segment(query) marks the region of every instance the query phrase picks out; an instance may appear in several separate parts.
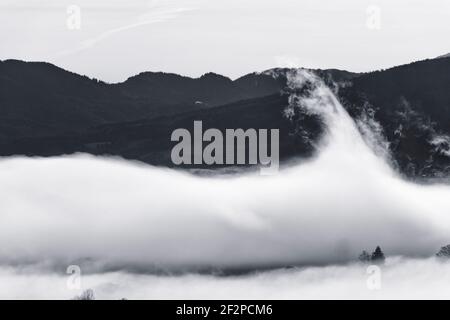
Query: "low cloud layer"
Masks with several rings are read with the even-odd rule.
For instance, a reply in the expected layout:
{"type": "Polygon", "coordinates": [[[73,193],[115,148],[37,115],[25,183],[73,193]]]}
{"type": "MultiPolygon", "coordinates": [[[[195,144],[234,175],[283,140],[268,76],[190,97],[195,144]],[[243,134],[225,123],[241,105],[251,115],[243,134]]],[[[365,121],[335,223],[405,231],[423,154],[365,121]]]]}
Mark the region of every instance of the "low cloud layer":
{"type": "Polygon", "coordinates": [[[20,272],[12,268],[0,268],[0,298],[43,299],[70,299],[78,295],[87,288],[92,288],[97,299],[213,299],[264,299],[449,299],[450,263],[433,258],[425,259],[407,259],[395,257],[388,260],[385,266],[381,267],[376,287],[371,285],[373,273],[367,273],[367,266],[355,263],[351,265],[284,269],[241,276],[222,277],[191,274],[176,276],[163,276],[114,272],[81,276],[81,289],[72,290],[66,285],[70,278],[62,273],[57,274],[20,272]]]}
{"type": "Polygon", "coordinates": [[[93,287],[100,298],[307,298],[344,298],[449,297],[446,288],[449,265],[431,258],[419,260],[392,258],[383,269],[383,289],[378,293],[367,289],[365,267],[355,264],[336,266],[332,264],[353,261],[362,250],[372,250],[379,244],[387,256],[430,257],[442,246],[450,243],[450,186],[442,184],[421,185],[403,180],[391,168],[379,148],[380,135],[360,134],[355,124],[330,91],[312,75],[299,71],[288,76],[292,92],[290,107],[319,115],[327,128],[315,158],[279,172],[276,176],[260,176],[256,172],[234,176],[196,176],[179,171],[153,167],[119,159],[79,155],[51,158],[0,158],[0,282],[0,298],[69,298],[78,293],[67,289],[66,267],[77,264],[81,269],[84,288],[93,287]],[[285,267],[290,265],[309,266],[304,269],[284,269],[220,278],[211,274],[223,271],[261,270],[267,267],[285,267]],[[307,96],[298,96],[295,89],[307,83],[311,89],[307,96]],[[214,271],[209,275],[188,274],[196,271],[214,271]],[[182,272],[176,276],[160,275],[163,273],[182,272]]]}
{"type": "Polygon", "coordinates": [[[198,177],[165,169],[144,166],[119,160],[103,159],[85,155],[42,159],[17,158],[0,160],[0,191],[2,198],[0,205],[0,263],[86,264],[114,268],[145,268],[180,269],[196,267],[244,267],[335,262],[355,258],[360,251],[380,245],[387,254],[418,255],[431,255],[442,245],[450,243],[450,187],[443,185],[418,185],[401,180],[383,163],[370,153],[357,152],[358,157],[338,144],[328,148],[316,159],[268,177],[255,174],[236,177],[198,177]]]}
{"type": "Polygon", "coordinates": [[[314,84],[311,94],[301,99],[292,99],[291,108],[300,108],[320,115],[327,126],[327,134],[321,144],[316,158],[271,176],[261,176],[256,173],[230,177],[199,177],[172,170],[152,167],[122,160],[81,155],[53,158],[5,158],[0,161],[0,244],[0,264],[11,265],[39,264],[42,268],[54,268],[77,264],[88,271],[99,271],[124,269],[144,272],[231,268],[232,269],[311,264],[324,264],[353,260],[363,249],[371,250],[379,244],[387,255],[430,256],[443,245],[450,243],[450,185],[420,185],[404,181],[393,172],[387,163],[376,155],[360,135],[354,123],[328,88],[308,74],[292,74],[289,82],[294,89],[307,81],[314,84]]]}

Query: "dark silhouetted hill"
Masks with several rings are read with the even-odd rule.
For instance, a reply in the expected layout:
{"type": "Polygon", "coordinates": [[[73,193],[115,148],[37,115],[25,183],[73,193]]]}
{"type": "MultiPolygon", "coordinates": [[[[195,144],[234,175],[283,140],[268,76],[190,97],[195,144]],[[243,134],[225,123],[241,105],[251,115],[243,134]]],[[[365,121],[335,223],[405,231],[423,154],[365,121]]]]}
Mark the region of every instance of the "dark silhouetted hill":
{"type": "MultiPolygon", "coordinates": [[[[203,120],[204,128],[280,128],[281,158],[285,160],[295,157],[309,157],[314,151],[314,145],[321,133],[321,122],[313,116],[304,113],[293,123],[285,118],[283,112],[288,103],[287,97],[284,93],[285,81],[283,77],[271,77],[271,72],[283,73],[283,69],[275,69],[260,73],[252,73],[235,80],[212,73],[195,79],[174,74],[144,72],[121,83],[108,84],[69,72],[47,63],[31,63],[9,60],[0,63],[0,155],[12,155],[19,154],[49,156],[77,152],[116,155],[157,165],[171,166],[170,151],[174,143],[170,142],[170,133],[178,127],[191,128],[194,120],[203,120]],[[303,134],[297,133],[300,125],[303,134]]],[[[362,74],[357,74],[339,70],[314,70],[329,84],[336,84],[339,97],[350,114],[359,123],[364,123],[386,138],[393,161],[400,171],[411,177],[441,177],[450,175],[450,57],[417,62],[385,70],[362,74]]]]}

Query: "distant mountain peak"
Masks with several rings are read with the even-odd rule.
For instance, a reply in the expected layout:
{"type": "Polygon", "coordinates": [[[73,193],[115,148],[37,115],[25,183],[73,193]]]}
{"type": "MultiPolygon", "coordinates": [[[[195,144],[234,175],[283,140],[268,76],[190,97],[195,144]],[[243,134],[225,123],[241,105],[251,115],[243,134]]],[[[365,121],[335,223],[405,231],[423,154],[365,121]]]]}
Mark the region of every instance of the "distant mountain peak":
{"type": "Polygon", "coordinates": [[[225,76],[213,72],[209,72],[204,74],[198,79],[206,80],[204,79],[213,80],[221,80],[232,81],[231,79],[225,76]]]}
{"type": "Polygon", "coordinates": [[[131,81],[152,80],[173,79],[191,79],[191,78],[173,73],[161,72],[162,71],[156,72],[149,71],[145,71],[130,77],[124,82],[131,81]]]}

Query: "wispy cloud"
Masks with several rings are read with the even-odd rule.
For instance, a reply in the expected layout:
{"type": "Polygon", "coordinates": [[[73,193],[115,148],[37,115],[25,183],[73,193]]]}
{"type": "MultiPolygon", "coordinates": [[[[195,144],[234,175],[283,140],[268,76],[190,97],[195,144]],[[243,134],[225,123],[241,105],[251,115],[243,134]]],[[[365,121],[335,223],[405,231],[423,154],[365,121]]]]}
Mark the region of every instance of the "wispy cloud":
{"type": "Polygon", "coordinates": [[[105,31],[93,37],[87,39],[76,45],[76,47],[60,51],[55,54],[56,59],[81,52],[92,47],[116,34],[140,27],[156,23],[160,23],[177,18],[182,14],[189,11],[195,10],[195,7],[189,6],[185,6],[183,7],[172,4],[161,3],[158,1],[156,2],[150,2],[146,9],[148,11],[143,14],[138,15],[134,20],[128,23],[105,31]]]}

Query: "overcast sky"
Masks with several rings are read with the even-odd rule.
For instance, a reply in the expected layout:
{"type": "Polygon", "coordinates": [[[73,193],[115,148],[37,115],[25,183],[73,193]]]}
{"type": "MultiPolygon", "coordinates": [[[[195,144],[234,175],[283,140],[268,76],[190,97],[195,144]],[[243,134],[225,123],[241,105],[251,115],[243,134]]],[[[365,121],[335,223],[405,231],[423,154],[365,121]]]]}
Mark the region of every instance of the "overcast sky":
{"type": "Polygon", "coordinates": [[[0,0],[0,59],[15,59],[47,61],[72,71],[111,82],[123,81],[130,76],[143,71],[165,71],[196,77],[211,71],[235,78],[250,72],[262,70],[278,66],[296,66],[316,68],[338,68],[353,71],[368,71],[441,55],[450,52],[448,37],[450,33],[450,0],[421,1],[415,0],[230,0],[41,0],[0,0]],[[81,11],[78,20],[77,7],[81,11]]]}

